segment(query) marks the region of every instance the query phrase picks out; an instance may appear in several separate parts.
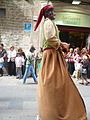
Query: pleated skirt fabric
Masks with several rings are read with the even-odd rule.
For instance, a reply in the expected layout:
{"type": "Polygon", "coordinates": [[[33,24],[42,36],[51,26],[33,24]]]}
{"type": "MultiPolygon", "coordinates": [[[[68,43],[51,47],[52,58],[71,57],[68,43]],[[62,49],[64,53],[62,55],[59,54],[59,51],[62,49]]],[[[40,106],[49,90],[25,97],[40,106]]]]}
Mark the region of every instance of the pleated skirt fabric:
{"type": "Polygon", "coordinates": [[[61,50],[49,49],[43,52],[42,64],[41,65],[39,75],[38,92],[38,108],[40,119],[41,120],[87,120],[86,113],[85,105],[84,104],[83,100],[74,83],[70,76],[70,75],[66,67],[66,63],[64,59],[64,57],[61,50]]]}

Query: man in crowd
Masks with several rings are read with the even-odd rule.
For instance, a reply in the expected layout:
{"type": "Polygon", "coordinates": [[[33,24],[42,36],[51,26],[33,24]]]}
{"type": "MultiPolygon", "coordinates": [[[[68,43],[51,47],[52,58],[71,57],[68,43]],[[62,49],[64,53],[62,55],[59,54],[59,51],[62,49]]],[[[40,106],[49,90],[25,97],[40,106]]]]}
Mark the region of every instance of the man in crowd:
{"type": "Polygon", "coordinates": [[[27,77],[29,72],[31,72],[31,74],[35,83],[37,83],[37,79],[35,73],[33,65],[34,63],[34,53],[35,49],[34,46],[31,46],[30,51],[27,56],[26,67],[23,79],[23,84],[25,84],[27,77]]]}
{"type": "Polygon", "coordinates": [[[4,45],[2,44],[0,44],[0,76],[3,76],[3,67],[6,66],[7,58],[7,54],[5,48],[4,50],[4,45]]]}

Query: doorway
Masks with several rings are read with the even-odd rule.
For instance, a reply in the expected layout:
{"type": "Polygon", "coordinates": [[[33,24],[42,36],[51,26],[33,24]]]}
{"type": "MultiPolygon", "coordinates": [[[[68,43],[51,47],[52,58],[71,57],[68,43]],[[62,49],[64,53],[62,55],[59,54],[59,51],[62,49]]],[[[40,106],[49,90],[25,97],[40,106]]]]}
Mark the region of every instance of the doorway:
{"type": "Polygon", "coordinates": [[[82,48],[87,46],[87,42],[88,34],[87,32],[79,32],[69,31],[61,30],[59,34],[60,39],[63,43],[64,42],[70,43],[70,47],[74,47],[73,48],[79,47],[81,50],[82,48]]]}

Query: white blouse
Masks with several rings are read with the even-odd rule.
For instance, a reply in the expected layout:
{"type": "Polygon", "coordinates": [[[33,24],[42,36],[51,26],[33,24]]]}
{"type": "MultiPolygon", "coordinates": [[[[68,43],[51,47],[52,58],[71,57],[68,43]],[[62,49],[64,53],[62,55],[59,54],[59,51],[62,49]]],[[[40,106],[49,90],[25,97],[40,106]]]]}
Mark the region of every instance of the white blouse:
{"type": "Polygon", "coordinates": [[[8,63],[10,60],[11,59],[16,57],[16,50],[11,51],[10,49],[8,52],[7,50],[8,63]]]}

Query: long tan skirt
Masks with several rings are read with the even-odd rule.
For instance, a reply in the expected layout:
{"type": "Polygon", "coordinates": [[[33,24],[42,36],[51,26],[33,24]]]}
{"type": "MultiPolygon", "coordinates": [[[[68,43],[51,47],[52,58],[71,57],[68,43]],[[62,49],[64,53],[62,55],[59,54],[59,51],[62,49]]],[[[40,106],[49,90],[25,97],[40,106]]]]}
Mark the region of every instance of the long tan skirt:
{"type": "Polygon", "coordinates": [[[38,103],[39,115],[41,119],[39,120],[87,120],[86,113],[86,111],[84,103],[78,91],[69,74],[67,70],[66,65],[62,52],[54,49],[48,49],[43,52],[43,56],[42,63],[40,70],[39,76],[38,91],[38,103]]]}

